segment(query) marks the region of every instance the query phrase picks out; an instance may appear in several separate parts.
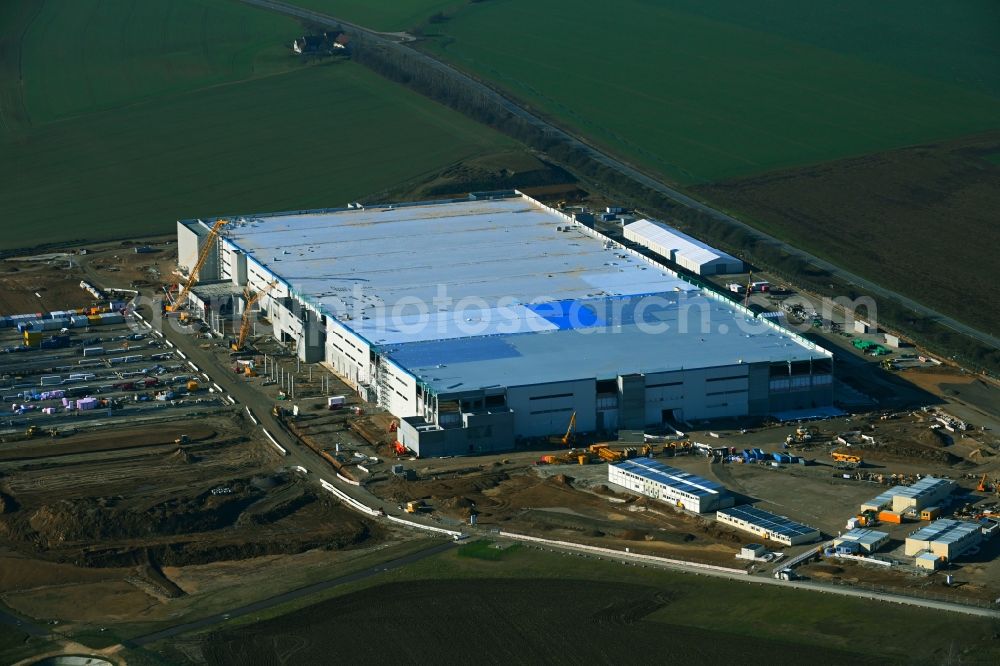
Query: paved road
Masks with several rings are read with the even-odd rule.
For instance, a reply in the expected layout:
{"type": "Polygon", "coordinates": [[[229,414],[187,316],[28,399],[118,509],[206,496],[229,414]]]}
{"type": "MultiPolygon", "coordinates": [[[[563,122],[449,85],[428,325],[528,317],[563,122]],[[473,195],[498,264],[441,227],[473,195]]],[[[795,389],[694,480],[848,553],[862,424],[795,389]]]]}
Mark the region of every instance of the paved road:
{"type": "MultiPolygon", "coordinates": [[[[382,508],[387,514],[404,517],[408,520],[438,527],[433,521],[403,514],[396,505],[376,497],[362,488],[342,482],[331,465],[287,431],[270,412],[275,402],[256,385],[248,382],[242,376],[233,372],[230,365],[220,360],[217,351],[199,347],[204,341],[194,336],[179,332],[167,323],[160,331],[200,369],[208,374],[213,382],[218,384],[225,394],[231,395],[243,408],[248,407],[261,425],[289,454],[283,459],[288,466],[301,466],[307,470],[309,479],[317,484],[319,479],[325,480],[352,497],[375,509],[382,508]]],[[[157,323],[145,307],[142,314],[157,328],[157,323]]]]}
{"type": "Polygon", "coordinates": [[[453,542],[437,543],[418,552],[383,563],[375,565],[364,570],[294,590],[233,609],[225,613],[216,614],[196,621],[180,624],[143,636],[124,641],[122,645],[127,648],[135,648],[188,632],[207,628],[221,624],[231,619],[263,611],[278,605],[306,597],[345,584],[355,582],[412,564],[423,559],[436,555],[454,546],[453,542]]]}
{"type": "MultiPolygon", "coordinates": [[[[421,51],[405,48],[413,60],[463,82],[510,113],[543,130],[551,136],[569,143],[585,151],[595,160],[652,190],[660,193],[681,204],[710,216],[717,220],[737,227],[753,236],[760,242],[768,243],[833,275],[846,283],[854,285],[881,297],[894,300],[922,316],[987,345],[1000,349],[1000,338],[960,322],[897,292],[884,287],[771,236],[662,182],[634,166],[614,157],[588,142],[584,137],[571,133],[532,113],[488,85],[421,51]]],[[[245,3],[331,27],[339,25],[396,45],[407,40],[395,33],[380,33],[347,21],[273,0],[241,0],[245,3]]]]}
{"type": "MultiPolygon", "coordinates": [[[[989,608],[969,606],[956,603],[866,590],[855,587],[831,585],[809,581],[785,581],[776,579],[769,575],[748,575],[717,570],[688,567],[680,564],[665,563],[653,563],[636,559],[625,553],[605,553],[597,554],[583,548],[576,548],[565,544],[545,543],[544,547],[557,551],[605,559],[611,559],[643,566],[648,566],[672,570],[690,574],[717,577],[744,584],[757,584],[805,590],[810,592],[846,596],[888,603],[913,606],[962,614],[996,619],[1000,618],[1000,612],[989,608]]],[[[543,547],[539,544],[528,542],[531,547],[543,547]]]]}

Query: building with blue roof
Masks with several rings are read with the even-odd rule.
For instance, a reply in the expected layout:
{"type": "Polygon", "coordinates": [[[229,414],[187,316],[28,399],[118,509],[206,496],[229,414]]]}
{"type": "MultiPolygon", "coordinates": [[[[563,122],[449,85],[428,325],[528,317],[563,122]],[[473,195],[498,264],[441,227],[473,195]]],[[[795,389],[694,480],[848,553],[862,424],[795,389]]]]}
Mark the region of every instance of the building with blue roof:
{"type": "Polygon", "coordinates": [[[787,517],[771,513],[751,505],[738,506],[717,511],[716,517],[719,522],[753,534],[762,538],[767,539],[789,546],[818,541],[821,537],[820,531],[815,528],[793,521],[787,517]]]}
{"type": "Polygon", "coordinates": [[[608,481],[632,491],[668,503],[674,506],[698,513],[703,513],[734,505],[734,498],[723,485],[688,472],[668,466],[648,458],[636,458],[608,465],[608,481]]]}
{"type": "MultiPolygon", "coordinates": [[[[278,338],[307,362],[324,362],[360,393],[399,418],[398,440],[420,455],[431,456],[509,450],[517,440],[564,433],[574,412],[578,430],[598,432],[704,419],[756,416],[826,406],[832,403],[833,362],[831,353],[720,295],[691,283],[666,267],[518,192],[472,195],[467,199],[230,217],[214,252],[201,270],[201,280],[225,280],[257,292],[274,285],[259,302],[278,338]]],[[[179,257],[194,259],[206,240],[212,221],[188,220],[178,223],[179,257]]]]}

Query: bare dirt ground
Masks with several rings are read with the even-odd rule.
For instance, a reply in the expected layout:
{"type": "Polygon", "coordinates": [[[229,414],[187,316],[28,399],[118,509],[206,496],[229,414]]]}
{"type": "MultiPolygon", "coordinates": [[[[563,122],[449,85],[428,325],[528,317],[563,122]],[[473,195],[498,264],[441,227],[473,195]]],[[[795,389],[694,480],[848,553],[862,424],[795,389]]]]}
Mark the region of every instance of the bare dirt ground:
{"type": "Polygon", "coordinates": [[[424,500],[426,511],[458,522],[467,522],[471,513],[476,512],[479,525],[620,549],[628,547],[635,551],[727,566],[740,566],[734,558],[741,544],[752,540],[717,526],[713,523],[658,502],[613,490],[606,484],[606,466],[594,465],[587,468],[576,466],[552,466],[544,468],[513,466],[508,468],[441,475],[437,478],[410,481],[394,478],[372,484],[371,490],[381,496],[401,504],[414,499],[424,500]]]}
{"type": "Polygon", "coordinates": [[[134,620],[200,588],[197,584],[186,590],[168,575],[189,566],[223,562],[233,565],[270,556],[376,547],[384,537],[382,529],[316,491],[277,457],[236,414],[202,418],[197,425],[184,429],[191,434],[189,443],[178,445],[171,440],[179,426],[157,422],[116,431],[83,432],[60,440],[36,439],[3,445],[0,478],[0,600],[31,617],[55,617],[82,622],[134,620]],[[62,455],[38,457],[44,446],[51,451],[63,449],[62,455]]]}
{"type": "Polygon", "coordinates": [[[957,415],[978,426],[984,425],[993,430],[1000,429],[1000,386],[996,381],[963,372],[957,369],[944,367],[932,369],[911,369],[902,371],[899,376],[946,401],[957,415]]]}
{"type": "Polygon", "coordinates": [[[0,261],[0,280],[5,288],[0,291],[0,314],[16,314],[65,309],[92,305],[95,301],[94,296],[79,287],[81,279],[93,282],[94,275],[100,275],[104,284],[124,289],[149,287],[168,281],[177,261],[175,238],[155,237],[136,242],[106,243],[88,247],[86,254],[80,254],[80,248],[70,248],[38,255],[11,255],[0,261]],[[153,252],[137,254],[133,249],[147,245],[153,252]]]}
{"type": "Polygon", "coordinates": [[[858,157],[695,188],[701,196],[754,219],[762,227],[849,268],[940,309],[983,330],[997,330],[1000,313],[994,305],[995,281],[995,248],[1000,246],[1000,227],[996,226],[994,213],[1000,206],[1000,166],[988,158],[1000,151],[1000,133],[994,133],[858,157]]]}

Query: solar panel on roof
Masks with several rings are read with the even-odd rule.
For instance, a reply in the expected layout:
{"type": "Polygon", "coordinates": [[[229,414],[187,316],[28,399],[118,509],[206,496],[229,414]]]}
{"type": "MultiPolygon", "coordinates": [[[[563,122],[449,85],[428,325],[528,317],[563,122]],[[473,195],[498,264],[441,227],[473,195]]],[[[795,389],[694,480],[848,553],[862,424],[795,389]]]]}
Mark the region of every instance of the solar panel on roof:
{"type": "Polygon", "coordinates": [[[760,528],[772,533],[791,537],[811,534],[815,532],[814,528],[794,522],[786,517],[777,515],[751,506],[742,506],[723,510],[720,513],[751,523],[760,528]]]}
{"type": "Polygon", "coordinates": [[[959,540],[981,528],[977,524],[949,519],[941,519],[924,527],[912,534],[909,538],[919,541],[931,541],[945,543],[951,543],[959,540]]]}
{"type": "Polygon", "coordinates": [[[705,496],[718,494],[725,489],[721,484],[649,459],[634,459],[615,464],[620,468],[633,473],[641,477],[699,496],[705,496]]]}

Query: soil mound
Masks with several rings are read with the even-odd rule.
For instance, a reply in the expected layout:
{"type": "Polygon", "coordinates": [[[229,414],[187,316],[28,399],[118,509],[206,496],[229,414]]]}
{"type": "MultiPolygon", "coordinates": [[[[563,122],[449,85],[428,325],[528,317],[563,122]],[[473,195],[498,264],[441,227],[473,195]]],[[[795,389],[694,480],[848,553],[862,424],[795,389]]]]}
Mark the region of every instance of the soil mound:
{"type": "Polygon", "coordinates": [[[573,483],[575,479],[564,474],[558,474],[548,478],[547,483],[558,486],[565,487],[573,487],[573,483]]]}
{"type": "Polygon", "coordinates": [[[0,492],[0,514],[11,513],[15,511],[19,507],[13,497],[2,492],[0,492]]]}

